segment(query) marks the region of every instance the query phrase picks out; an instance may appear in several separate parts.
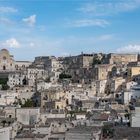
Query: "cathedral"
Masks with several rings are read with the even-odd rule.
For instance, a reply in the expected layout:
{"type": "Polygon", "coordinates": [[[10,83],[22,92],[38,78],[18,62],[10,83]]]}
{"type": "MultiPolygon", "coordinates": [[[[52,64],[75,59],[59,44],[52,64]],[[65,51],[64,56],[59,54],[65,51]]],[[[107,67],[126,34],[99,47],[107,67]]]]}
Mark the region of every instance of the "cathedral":
{"type": "Polygon", "coordinates": [[[10,54],[8,50],[7,49],[4,49],[0,50],[0,72],[3,72],[1,73],[6,72],[4,73],[9,72],[7,73],[17,71],[26,70],[27,67],[33,63],[29,61],[16,61],[14,60],[14,56],[10,54]]]}
{"type": "Polygon", "coordinates": [[[7,49],[3,49],[1,50],[0,51],[0,71],[14,71],[15,69],[15,62],[12,54],[11,56],[9,52],[7,49]]]}

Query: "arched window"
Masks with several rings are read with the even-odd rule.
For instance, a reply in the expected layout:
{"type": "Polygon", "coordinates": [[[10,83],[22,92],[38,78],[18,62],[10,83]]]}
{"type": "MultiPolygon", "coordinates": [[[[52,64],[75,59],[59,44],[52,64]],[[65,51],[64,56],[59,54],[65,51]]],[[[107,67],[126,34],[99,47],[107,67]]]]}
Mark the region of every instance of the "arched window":
{"type": "Polygon", "coordinates": [[[3,70],[6,70],[6,66],[3,66],[3,70]]]}

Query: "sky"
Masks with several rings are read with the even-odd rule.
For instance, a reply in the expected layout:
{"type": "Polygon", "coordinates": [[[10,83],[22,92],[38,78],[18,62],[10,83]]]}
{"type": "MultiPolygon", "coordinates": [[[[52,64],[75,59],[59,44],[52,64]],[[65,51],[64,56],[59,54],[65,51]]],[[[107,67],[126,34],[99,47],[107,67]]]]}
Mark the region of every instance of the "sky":
{"type": "Polygon", "coordinates": [[[47,55],[63,56],[76,55],[82,52],[87,53],[93,53],[97,52],[108,53],[114,52],[115,53],[140,53],[140,0],[0,0],[0,49],[5,48],[9,50],[16,60],[34,60],[34,56],[49,56],[47,55]]]}

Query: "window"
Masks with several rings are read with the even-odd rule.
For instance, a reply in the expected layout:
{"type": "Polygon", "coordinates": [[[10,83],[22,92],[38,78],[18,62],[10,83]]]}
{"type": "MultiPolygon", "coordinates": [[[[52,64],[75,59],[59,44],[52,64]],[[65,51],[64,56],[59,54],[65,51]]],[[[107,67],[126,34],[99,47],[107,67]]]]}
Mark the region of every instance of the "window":
{"type": "Polygon", "coordinates": [[[5,57],[4,55],[3,60],[6,60],[6,56],[5,57]]]}
{"type": "Polygon", "coordinates": [[[3,66],[3,70],[6,70],[6,68],[7,67],[3,66]]]}
{"type": "Polygon", "coordinates": [[[23,68],[25,68],[25,65],[22,65],[23,68]]]}

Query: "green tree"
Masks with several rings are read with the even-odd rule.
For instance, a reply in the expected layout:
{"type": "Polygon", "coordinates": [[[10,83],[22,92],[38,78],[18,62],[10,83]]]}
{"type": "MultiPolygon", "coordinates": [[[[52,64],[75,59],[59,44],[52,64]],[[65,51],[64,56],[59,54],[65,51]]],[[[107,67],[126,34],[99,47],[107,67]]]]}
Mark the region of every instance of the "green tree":
{"type": "Polygon", "coordinates": [[[3,84],[2,86],[2,90],[8,90],[10,88],[7,84],[3,84]]]}
{"type": "Polygon", "coordinates": [[[93,65],[100,64],[101,64],[101,60],[97,57],[99,56],[95,56],[93,59],[93,65]]]}
{"type": "Polygon", "coordinates": [[[72,78],[72,76],[68,74],[62,73],[59,75],[59,79],[67,79],[72,78]]]}
{"type": "Polygon", "coordinates": [[[45,79],[45,82],[49,83],[50,81],[51,83],[50,77],[49,77],[45,79]]]}
{"type": "Polygon", "coordinates": [[[0,78],[0,84],[2,85],[5,84],[3,85],[7,84],[8,80],[8,78],[0,78]]]}
{"type": "Polygon", "coordinates": [[[1,123],[3,124],[3,127],[5,127],[6,121],[7,120],[3,120],[1,123]]]}
{"type": "Polygon", "coordinates": [[[103,137],[107,137],[112,138],[114,135],[114,128],[110,125],[104,125],[102,129],[103,135],[103,137]]]}
{"type": "Polygon", "coordinates": [[[8,90],[9,88],[8,84],[7,86],[8,78],[0,78],[0,85],[2,85],[2,90],[8,90]]]}
{"type": "Polygon", "coordinates": [[[33,101],[31,99],[27,99],[23,105],[20,106],[24,107],[33,107],[33,101]]]}

